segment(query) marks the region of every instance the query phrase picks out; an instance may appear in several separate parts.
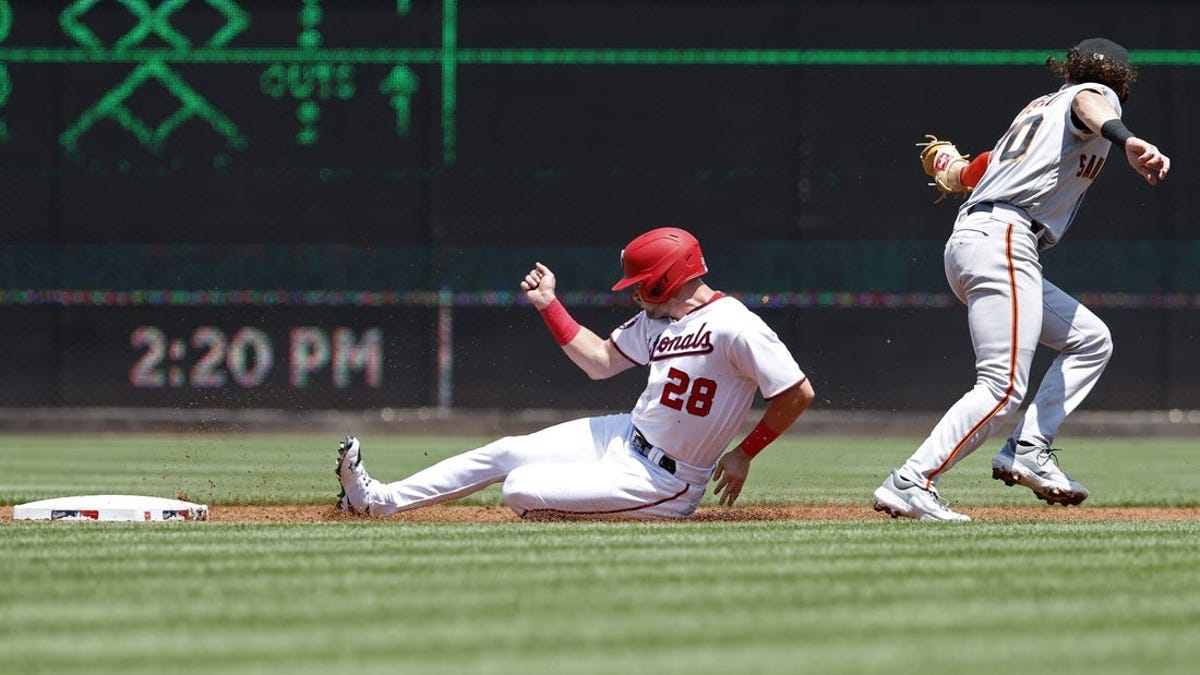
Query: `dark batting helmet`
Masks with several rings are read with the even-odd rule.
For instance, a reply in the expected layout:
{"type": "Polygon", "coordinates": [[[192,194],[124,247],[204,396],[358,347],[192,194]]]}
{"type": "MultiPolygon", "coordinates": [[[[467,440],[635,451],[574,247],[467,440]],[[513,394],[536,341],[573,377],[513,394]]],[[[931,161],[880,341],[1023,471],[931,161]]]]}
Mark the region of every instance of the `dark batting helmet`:
{"type": "Polygon", "coordinates": [[[706,273],[707,269],[698,240],[685,230],[673,227],[665,227],[649,231],[632,240],[621,253],[621,259],[624,277],[611,288],[616,291],[640,284],[638,291],[641,298],[647,302],[658,304],[666,302],[683,284],[706,273]]]}

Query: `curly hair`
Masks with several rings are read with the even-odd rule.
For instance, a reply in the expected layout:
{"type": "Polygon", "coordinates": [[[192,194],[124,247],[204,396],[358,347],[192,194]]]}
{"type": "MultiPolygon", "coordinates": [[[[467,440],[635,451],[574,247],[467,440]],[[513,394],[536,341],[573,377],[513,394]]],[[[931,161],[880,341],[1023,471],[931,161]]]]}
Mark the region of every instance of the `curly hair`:
{"type": "Polygon", "coordinates": [[[1137,69],[1133,65],[1085,55],[1075,46],[1068,51],[1065,59],[1049,57],[1045,63],[1052,73],[1069,83],[1075,84],[1093,82],[1105,85],[1113,89],[1120,101],[1125,101],[1129,95],[1130,89],[1137,78],[1137,69]]]}

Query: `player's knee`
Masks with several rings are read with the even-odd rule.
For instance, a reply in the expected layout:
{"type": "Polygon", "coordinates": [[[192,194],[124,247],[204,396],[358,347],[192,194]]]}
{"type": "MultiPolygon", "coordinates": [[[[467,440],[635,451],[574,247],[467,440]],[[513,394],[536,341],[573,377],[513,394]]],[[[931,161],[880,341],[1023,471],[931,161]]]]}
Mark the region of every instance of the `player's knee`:
{"type": "Polygon", "coordinates": [[[1105,364],[1112,356],[1114,347],[1112,334],[1107,325],[1097,317],[1089,313],[1084,313],[1076,317],[1075,329],[1073,333],[1073,338],[1065,346],[1063,351],[1079,359],[1094,363],[1105,364]]]}
{"type": "Polygon", "coordinates": [[[989,381],[982,381],[976,384],[976,389],[985,391],[990,398],[994,400],[993,408],[997,418],[1003,418],[1016,413],[1019,409],[1024,399],[1025,393],[1024,389],[1008,383],[997,383],[989,381]]]}
{"type": "Polygon", "coordinates": [[[1111,333],[1106,324],[1100,324],[1097,330],[1090,341],[1090,350],[1101,363],[1107,363],[1114,351],[1114,345],[1111,333]]]}
{"type": "Polygon", "coordinates": [[[541,508],[539,499],[536,494],[537,485],[526,465],[510,471],[501,487],[502,501],[520,516],[532,509],[541,508]]]}
{"type": "Polygon", "coordinates": [[[977,381],[976,388],[985,390],[996,402],[998,406],[1003,405],[997,411],[1001,416],[1014,412],[1021,404],[1025,395],[1025,388],[1019,384],[1012,381],[1009,377],[996,375],[990,376],[985,372],[981,372],[977,381]]]}

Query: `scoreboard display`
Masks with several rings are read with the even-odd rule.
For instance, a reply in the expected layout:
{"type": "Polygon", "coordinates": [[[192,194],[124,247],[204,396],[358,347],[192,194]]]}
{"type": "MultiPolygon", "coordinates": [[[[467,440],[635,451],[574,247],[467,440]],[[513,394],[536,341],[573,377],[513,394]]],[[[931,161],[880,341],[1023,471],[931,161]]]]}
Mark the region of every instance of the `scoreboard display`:
{"type": "MultiPolygon", "coordinates": [[[[896,205],[923,204],[907,187],[886,179],[925,131],[956,135],[968,148],[991,143],[1020,101],[1054,85],[1042,63],[1067,46],[1057,32],[999,17],[990,33],[923,43],[922,30],[897,38],[895,28],[912,22],[913,8],[881,1],[863,4],[875,20],[838,32],[854,11],[804,3],[653,0],[555,3],[526,0],[178,0],[171,2],[104,0],[0,0],[0,148],[5,220],[1,242],[23,243],[493,245],[538,241],[568,226],[574,242],[610,246],[641,224],[684,222],[712,237],[844,239],[846,203],[854,204],[856,238],[891,238],[899,221],[924,222],[896,205]],[[971,102],[977,118],[960,121],[922,105],[948,93],[971,102]],[[1020,49],[1003,31],[1020,27],[1020,49]]],[[[931,2],[939,16],[974,24],[969,8],[931,2]]],[[[1163,17],[1147,11],[1121,21],[1145,23],[1149,34],[1163,17]]],[[[1102,26],[1106,11],[1092,8],[1089,19],[1102,26]]]]}

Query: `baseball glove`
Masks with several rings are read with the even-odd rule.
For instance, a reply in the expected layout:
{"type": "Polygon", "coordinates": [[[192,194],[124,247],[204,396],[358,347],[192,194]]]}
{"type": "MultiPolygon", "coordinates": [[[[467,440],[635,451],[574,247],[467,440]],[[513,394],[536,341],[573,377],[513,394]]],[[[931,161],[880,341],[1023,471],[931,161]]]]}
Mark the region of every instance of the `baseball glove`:
{"type": "Polygon", "coordinates": [[[967,156],[961,154],[952,143],[939,139],[935,136],[927,134],[928,141],[916,144],[921,149],[920,158],[924,172],[935,181],[929,184],[938,189],[941,194],[935,203],[943,201],[947,195],[964,195],[972,190],[960,181],[961,168],[968,164],[967,156]]]}

